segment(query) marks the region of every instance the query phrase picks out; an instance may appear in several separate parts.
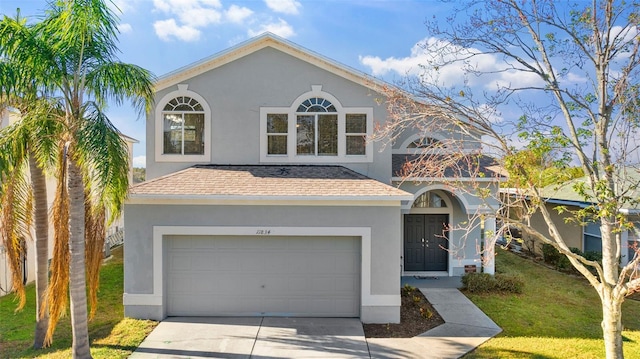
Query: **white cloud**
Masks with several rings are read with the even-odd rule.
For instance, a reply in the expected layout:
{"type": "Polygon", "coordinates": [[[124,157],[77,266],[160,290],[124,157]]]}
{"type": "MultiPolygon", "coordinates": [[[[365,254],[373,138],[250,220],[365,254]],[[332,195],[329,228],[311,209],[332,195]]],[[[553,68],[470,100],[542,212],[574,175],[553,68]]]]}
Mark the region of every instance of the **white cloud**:
{"type": "Polygon", "coordinates": [[[132,31],[132,27],[130,24],[126,23],[121,23],[123,24],[119,24],[118,27],[117,27],[120,32],[120,33],[124,34],[129,33],[132,31]]]}
{"type": "Polygon", "coordinates": [[[236,5],[231,5],[227,11],[225,12],[225,16],[228,21],[234,23],[239,24],[243,24],[244,20],[253,14],[253,11],[248,8],[244,7],[240,7],[236,5]]]}
{"type": "Polygon", "coordinates": [[[200,31],[192,27],[187,25],[179,26],[174,19],[167,19],[169,20],[155,21],[154,26],[155,31],[159,38],[165,41],[169,41],[173,38],[189,42],[198,40],[200,36],[200,31]]]}
{"type": "Polygon", "coordinates": [[[146,156],[144,155],[140,155],[142,156],[137,156],[133,157],[133,167],[139,167],[137,168],[144,167],[142,168],[146,167],[146,156]]]}
{"type": "Polygon", "coordinates": [[[227,23],[242,24],[249,17],[253,14],[252,10],[246,7],[242,7],[237,5],[231,5],[226,11],[219,0],[153,0],[154,11],[164,13],[171,17],[165,20],[159,21],[154,24],[156,30],[156,34],[163,40],[168,40],[172,38],[176,38],[185,41],[195,41],[199,39],[203,29],[211,25],[218,25],[227,22],[227,23]]]}
{"type": "Polygon", "coordinates": [[[270,32],[284,38],[288,38],[294,36],[295,32],[291,26],[287,22],[280,18],[279,21],[273,23],[263,24],[256,30],[248,29],[248,36],[253,37],[259,35],[266,32],[270,32]]]}
{"type": "Polygon", "coordinates": [[[221,22],[222,16],[221,12],[215,9],[207,8],[188,8],[190,9],[185,9],[178,14],[178,16],[182,23],[187,24],[193,27],[204,27],[210,24],[216,24],[221,22]]]}
{"type": "Polygon", "coordinates": [[[299,9],[301,8],[301,3],[295,0],[265,0],[266,5],[273,11],[279,13],[295,15],[299,13],[299,9]]]}

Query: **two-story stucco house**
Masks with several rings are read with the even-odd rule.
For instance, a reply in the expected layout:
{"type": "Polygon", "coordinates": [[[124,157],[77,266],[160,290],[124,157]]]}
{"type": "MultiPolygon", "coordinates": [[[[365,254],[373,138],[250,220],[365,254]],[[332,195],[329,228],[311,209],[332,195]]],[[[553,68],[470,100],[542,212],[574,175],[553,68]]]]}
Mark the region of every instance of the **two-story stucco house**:
{"type": "MultiPolygon", "coordinates": [[[[460,246],[461,237],[481,239],[479,226],[470,233],[443,230],[451,224],[466,222],[481,206],[480,200],[466,193],[453,193],[446,183],[404,181],[396,174],[404,161],[419,150],[426,137],[440,139],[447,134],[404,133],[392,147],[367,140],[377,123],[384,123],[388,116],[380,90],[384,83],[274,35],[266,34],[161,77],[156,84],[155,108],[147,118],[147,181],[132,188],[125,210],[125,315],[138,318],[162,319],[168,316],[304,316],[359,317],[364,322],[399,322],[401,275],[462,275],[465,265],[481,264],[476,243],[460,246]]],[[[495,220],[487,217],[485,229],[495,229],[495,220]]],[[[494,272],[491,260],[484,270],[494,272]]]]}

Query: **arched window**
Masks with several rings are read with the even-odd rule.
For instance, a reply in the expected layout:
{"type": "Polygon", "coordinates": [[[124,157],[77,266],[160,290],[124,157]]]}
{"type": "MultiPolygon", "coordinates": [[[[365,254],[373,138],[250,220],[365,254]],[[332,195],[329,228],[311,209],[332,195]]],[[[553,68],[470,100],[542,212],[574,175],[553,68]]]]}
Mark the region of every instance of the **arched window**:
{"type": "Polygon", "coordinates": [[[422,137],[412,142],[407,145],[407,148],[414,149],[422,149],[432,147],[439,144],[439,140],[436,139],[431,137],[422,137]]]}
{"type": "Polygon", "coordinates": [[[413,202],[412,208],[446,208],[447,206],[445,200],[433,191],[429,191],[422,194],[413,202]]]}
{"type": "Polygon", "coordinates": [[[302,102],[298,107],[296,113],[296,143],[297,155],[338,156],[338,117],[335,106],[329,101],[325,99],[317,97],[313,97],[302,102]]]}
{"type": "Polygon", "coordinates": [[[163,121],[163,154],[196,155],[200,155],[204,154],[204,140],[205,112],[202,105],[196,100],[187,96],[179,96],[170,100],[164,107],[162,111],[163,121]]]}
{"type": "Polygon", "coordinates": [[[372,134],[373,124],[373,107],[344,107],[338,98],[327,92],[323,91],[321,85],[311,85],[311,91],[302,94],[292,101],[289,107],[260,107],[260,150],[261,162],[322,163],[348,163],[373,162],[373,145],[366,139],[372,134]]]}

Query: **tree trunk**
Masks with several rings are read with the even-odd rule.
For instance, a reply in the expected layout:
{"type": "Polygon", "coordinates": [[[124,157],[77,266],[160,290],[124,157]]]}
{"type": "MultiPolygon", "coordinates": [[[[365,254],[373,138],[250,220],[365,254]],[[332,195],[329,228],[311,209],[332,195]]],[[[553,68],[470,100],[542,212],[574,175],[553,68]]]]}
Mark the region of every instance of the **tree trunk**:
{"type": "Polygon", "coordinates": [[[34,199],[35,237],[36,235],[35,247],[36,251],[35,255],[36,259],[36,322],[33,345],[35,349],[39,349],[43,347],[49,321],[48,311],[46,309],[46,301],[45,294],[48,283],[48,247],[49,243],[48,234],[48,213],[46,179],[42,169],[38,167],[35,159],[32,154],[29,157],[29,165],[34,199]]]}
{"type": "Polygon", "coordinates": [[[607,359],[620,359],[624,358],[622,337],[622,300],[618,300],[612,297],[610,292],[608,292],[605,299],[603,299],[603,318],[602,325],[606,356],[607,359]]]}
{"type": "Polygon", "coordinates": [[[73,358],[91,358],[89,343],[86,288],[85,265],[84,202],[84,189],[81,170],[80,170],[73,159],[69,158],[68,181],[69,204],[70,208],[69,216],[70,240],[70,281],[69,285],[72,328],[72,339],[73,337],[72,350],[73,358]]]}

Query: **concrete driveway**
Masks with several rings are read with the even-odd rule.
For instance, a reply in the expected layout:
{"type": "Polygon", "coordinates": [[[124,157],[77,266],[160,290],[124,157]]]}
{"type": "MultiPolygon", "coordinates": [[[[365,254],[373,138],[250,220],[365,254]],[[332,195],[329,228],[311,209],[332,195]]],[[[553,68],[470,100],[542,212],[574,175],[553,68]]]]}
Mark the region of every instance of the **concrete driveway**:
{"type": "Polygon", "coordinates": [[[229,358],[233,359],[248,358],[258,359],[263,358],[370,358],[369,350],[360,320],[356,318],[288,318],[266,317],[170,317],[160,323],[129,358],[229,358]]]}

